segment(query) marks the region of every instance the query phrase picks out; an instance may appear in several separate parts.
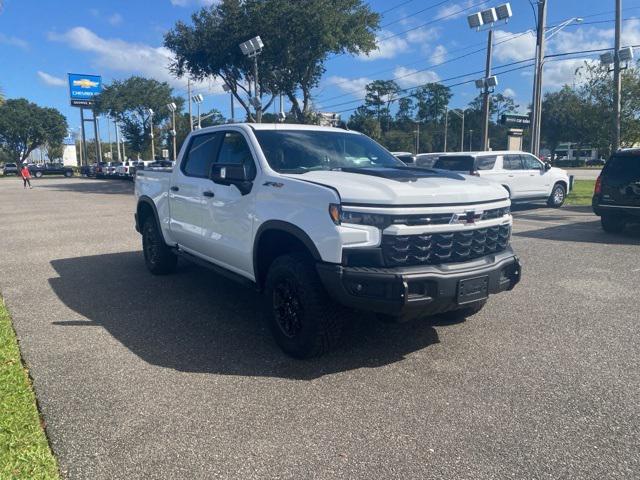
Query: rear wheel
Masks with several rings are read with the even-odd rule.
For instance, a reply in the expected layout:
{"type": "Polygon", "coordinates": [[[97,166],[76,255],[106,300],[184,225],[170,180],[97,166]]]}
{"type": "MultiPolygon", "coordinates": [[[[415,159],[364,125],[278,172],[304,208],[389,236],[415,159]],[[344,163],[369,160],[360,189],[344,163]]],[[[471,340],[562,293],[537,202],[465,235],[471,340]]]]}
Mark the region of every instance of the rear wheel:
{"type": "Polygon", "coordinates": [[[281,256],[274,260],[269,270],[266,281],[265,294],[270,306],[269,321],[271,330],[277,343],[284,352],[296,358],[308,358],[320,356],[328,351],[338,343],[342,330],[346,310],[331,300],[324,288],[311,261],[303,254],[296,253],[281,256]]]}
{"type": "Polygon", "coordinates": [[[64,176],[68,178],[73,176],[73,171],[65,171],[64,176]]]}
{"type": "Polygon", "coordinates": [[[41,178],[43,175],[43,173],[39,171],[35,172],[34,176],[37,178],[41,178]]]}
{"type": "Polygon", "coordinates": [[[553,188],[551,193],[547,201],[547,206],[554,208],[558,208],[562,206],[566,198],[566,190],[563,184],[559,183],[556,183],[553,188]]]}
{"type": "Polygon", "coordinates": [[[625,227],[626,221],[625,217],[617,215],[602,215],[601,218],[601,225],[604,231],[608,233],[621,233],[625,227]]]}
{"type": "Polygon", "coordinates": [[[177,257],[169,247],[165,243],[161,233],[154,219],[151,217],[146,219],[143,226],[142,231],[143,252],[146,266],[151,273],[155,275],[162,275],[172,273],[176,270],[177,262],[177,257]]]}

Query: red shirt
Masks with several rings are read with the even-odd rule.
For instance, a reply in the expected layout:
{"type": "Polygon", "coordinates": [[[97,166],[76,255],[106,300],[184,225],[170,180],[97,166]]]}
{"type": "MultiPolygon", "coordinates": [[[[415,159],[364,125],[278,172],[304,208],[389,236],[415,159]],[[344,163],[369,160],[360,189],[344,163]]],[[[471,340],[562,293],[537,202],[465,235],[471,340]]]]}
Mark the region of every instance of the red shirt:
{"type": "Polygon", "coordinates": [[[26,166],[21,169],[21,174],[23,178],[31,178],[30,172],[28,168],[26,166]]]}

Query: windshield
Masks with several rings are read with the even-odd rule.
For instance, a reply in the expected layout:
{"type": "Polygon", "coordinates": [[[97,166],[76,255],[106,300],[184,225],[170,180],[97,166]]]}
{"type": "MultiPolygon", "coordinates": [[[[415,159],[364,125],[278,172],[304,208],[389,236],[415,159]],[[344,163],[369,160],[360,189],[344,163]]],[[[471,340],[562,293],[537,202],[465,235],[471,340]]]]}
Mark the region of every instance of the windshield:
{"type": "Polygon", "coordinates": [[[330,170],[346,168],[404,167],[404,164],[367,136],[344,132],[309,130],[256,130],[255,135],[271,168],[280,173],[303,173],[316,170],[330,170]]]}

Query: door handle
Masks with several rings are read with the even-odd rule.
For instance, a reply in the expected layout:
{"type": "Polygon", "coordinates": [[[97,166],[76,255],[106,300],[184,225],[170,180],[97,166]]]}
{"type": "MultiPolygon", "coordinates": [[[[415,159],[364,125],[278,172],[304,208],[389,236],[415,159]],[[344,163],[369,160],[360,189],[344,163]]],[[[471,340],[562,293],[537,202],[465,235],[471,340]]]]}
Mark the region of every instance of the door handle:
{"type": "Polygon", "coordinates": [[[176,186],[172,186],[171,185],[170,190],[175,192],[179,191],[179,187],[176,186]]]}
{"type": "Polygon", "coordinates": [[[508,175],[508,177],[513,178],[516,176],[514,175],[508,175]]]}
{"type": "Polygon", "coordinates": [[[214,192],[210,191],[204,191],[203,194],[206,198],[207,197],[211,198],[215,196],[214,192]]]}

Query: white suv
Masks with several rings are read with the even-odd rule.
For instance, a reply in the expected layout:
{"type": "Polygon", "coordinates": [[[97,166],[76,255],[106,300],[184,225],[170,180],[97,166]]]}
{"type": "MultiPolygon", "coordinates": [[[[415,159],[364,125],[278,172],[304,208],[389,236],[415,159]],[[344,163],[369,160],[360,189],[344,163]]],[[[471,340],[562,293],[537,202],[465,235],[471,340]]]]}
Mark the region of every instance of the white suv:
{"type": "Polygon", "coordinates": [[[572,184],[570,177],[566,171],[542,162],[530,153],[515,151],[489,151],[480,152],[440,153],[437,161],[433,164],[433,168],[458,172],[477,176],[500,184],[508,191],[512,201],[523,201],[546,200],[548,206],[558,208],[563,204],[572,184]]]}

